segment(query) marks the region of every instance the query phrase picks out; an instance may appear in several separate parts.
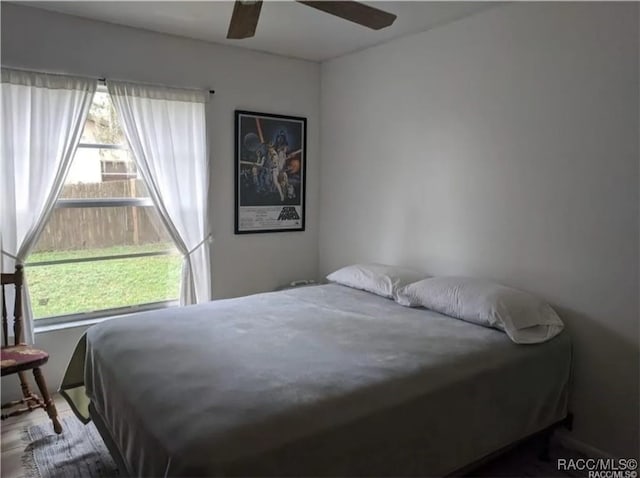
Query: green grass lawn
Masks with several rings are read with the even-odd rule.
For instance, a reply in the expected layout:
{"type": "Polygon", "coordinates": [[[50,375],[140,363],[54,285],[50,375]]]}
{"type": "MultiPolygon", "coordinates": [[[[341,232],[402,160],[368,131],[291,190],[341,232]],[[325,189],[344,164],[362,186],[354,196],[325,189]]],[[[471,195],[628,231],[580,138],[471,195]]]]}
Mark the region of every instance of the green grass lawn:
{"type": "Polygon", "coordinates": [[[141,252],[162,251],[172,248],[166,244],[154,244],[142,246],[121,246],[99,249],[76,251],[42,252],[32,253],[27,263],[26,272],[35,318],[41,318],[72,313],[83,312],[155,302],[178,298],[182,258],[179,254],[136,258],[105,260],[101,261],[40,266],[29,266],[29,263],[77,258],[117,255],[141,252]]]}

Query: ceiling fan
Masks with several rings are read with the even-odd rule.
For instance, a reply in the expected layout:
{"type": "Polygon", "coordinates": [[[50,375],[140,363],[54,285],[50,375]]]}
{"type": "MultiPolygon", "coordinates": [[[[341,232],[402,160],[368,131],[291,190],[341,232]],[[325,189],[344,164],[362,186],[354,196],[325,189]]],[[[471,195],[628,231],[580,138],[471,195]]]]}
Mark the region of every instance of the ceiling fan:
{"type": "MultiPolygon", "coordinates": [[[[313,1],[295,0],[300,3],[375,30],[379,30],[389,26],[395,21],[396,15],[375,8],[356,1],[313,1]]],[[[261,0],[236,0],[227,35],[227,39],[241,39],[254,37],[263,1],[261,0]]]]}

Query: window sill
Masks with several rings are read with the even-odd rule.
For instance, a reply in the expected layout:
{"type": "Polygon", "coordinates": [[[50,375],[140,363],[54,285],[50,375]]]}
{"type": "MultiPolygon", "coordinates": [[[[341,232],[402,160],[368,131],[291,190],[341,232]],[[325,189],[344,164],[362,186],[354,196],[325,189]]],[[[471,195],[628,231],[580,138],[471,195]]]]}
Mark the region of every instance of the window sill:
{"type": "Polygon", "coordinates": [[[105,321],[122,317],[129,314],[123,314],[112,316],[99,318],[81,319],[39,326],[36,321],[34,329],[34,333],[37,334],[73,328],[86,327],[105,321]]]}
{"type": "Polygon", "coordinates": [[[175,300],[164,302],[145,304],[139,306],[107,310],[82,314],[75,314],[71,316],[64,316],[36,319],[34,325],[34,333],[36,334],[81,327],[88,327],[104,321],[125,317],[140,312],[165,309],[165,308],[178,306],[179,302],[175,300]]]}

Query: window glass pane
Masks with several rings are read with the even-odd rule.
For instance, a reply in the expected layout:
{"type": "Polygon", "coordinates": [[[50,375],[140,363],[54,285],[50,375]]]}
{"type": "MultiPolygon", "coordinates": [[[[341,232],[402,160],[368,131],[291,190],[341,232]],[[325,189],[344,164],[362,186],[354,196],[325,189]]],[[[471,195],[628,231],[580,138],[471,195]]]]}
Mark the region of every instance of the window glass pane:
{"type": "Polygon", "coordinates": [[[148,197],[148,191],[143,181],[138,176],[136,165],[130,152],[126,150],[87,148],[78,147],[59,198],[110,198],[133,197],[148,197]]]}
{"type": "Polygon", "coordinates": [[[175,248],[154,207],[130,207],[121,207],[55,208],[52,214],[29,258],[29,262],[36,262],[36,253],[60,253],[69,251],[78,252],[78,257],[97,256],[107,256],[161,250],[170,250],[175,248]]]}
{"type": "MultiPolygon", "coordinates": [[[[151,206],[59,207],[54,209],[42,234],[28,259],[26,272],[31,292],[35,317],[39,318],[125,307],[178,299],[182,258],[177,252],[155,208],[151,206]],[[164,254],[132,258],[126,255],[164,252],[164,254]],[[77,262],[69,261],[108,257],[117,258],[77,262]],[[39,265],[57,261],[62,263],[39,265]]],[[[148,198],[148,190],[140,178],[131,154],[126,147],[126,142],[108,94],[103,88],[96,93],[83,133],[81,144],[77,149],[59,199],[89,199],[148,198]],[[121,145],[117,147],[92,147],[96,145],[121,145]]]]}
{"type": "MultiPolygon", "coordinates": [[[[26,267],[35,319],[60,315],[101,310],[177,299],[179,294],[180,275],[182,258],[178,255],[157,256],[41,266],[26,267]]],[[[77,255],[82,255],[80,250],[77,255]]]]}
{"type": "Polygon", "coordinates": [[[120,126],[114,106],[107,91],[103,90],[98,90],[95,94],[81,138],[80,143],[99,144],[111,144],[126,145],[126,140],[123,132],[120,126]]]}

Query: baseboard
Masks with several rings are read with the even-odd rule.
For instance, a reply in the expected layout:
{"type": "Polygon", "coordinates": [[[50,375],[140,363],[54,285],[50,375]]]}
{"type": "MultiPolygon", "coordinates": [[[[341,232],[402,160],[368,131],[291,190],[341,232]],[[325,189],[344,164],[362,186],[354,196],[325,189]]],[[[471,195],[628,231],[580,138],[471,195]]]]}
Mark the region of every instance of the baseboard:
{"type": "Polygon", "coordinates": [[[568,449],[573,450],[585,455],[590,458],[616,459],[616,457],[596,447],[583,442],[573,437],[569,431],[562,429],[557,429],[554,435],[554,439],[558,441],[562,446],[568,449]]]}

